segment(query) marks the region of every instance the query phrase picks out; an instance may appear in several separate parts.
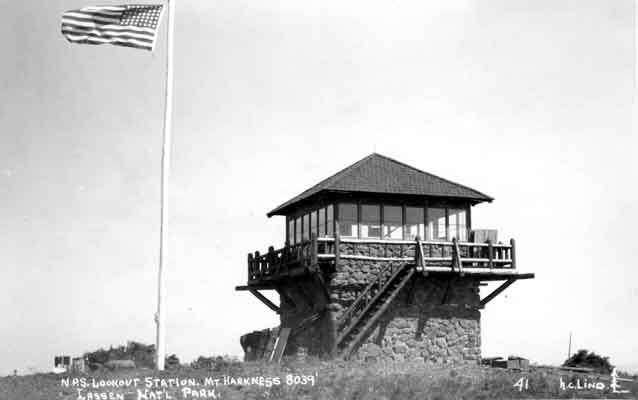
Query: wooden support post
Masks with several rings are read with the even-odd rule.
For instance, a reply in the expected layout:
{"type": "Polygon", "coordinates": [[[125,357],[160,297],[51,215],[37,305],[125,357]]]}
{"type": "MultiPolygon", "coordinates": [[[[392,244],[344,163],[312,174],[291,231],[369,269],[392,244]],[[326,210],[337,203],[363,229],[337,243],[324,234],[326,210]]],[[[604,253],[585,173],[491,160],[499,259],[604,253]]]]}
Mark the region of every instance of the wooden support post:
{"type": "Polygon", "coordinates": [[[291,329],[286,327],[280,329],[279,334],[275,342],[274,348],[269,361],[279,364],[285,350],[291,329]]]}
{"type": "Polygon", "coordinates": [[[481,306],[483,307],[489,302],[515,282],[518,279],[514,278],[510,278],[504,283],[487,296],[480,302],[481,306]]]}
{"type": "Polygon", "coordinates": [[[278,307],[267,298],[263,295],[257,290],[253,289],[249,289],[249,291],[263,303],[272,310],[279,314],[280,312],[280,308],[278,307]]]}
{"type": "Polygon", "coordinates": [[[512,238],[510,241],[511,246],[510,257],[512,262],[511,265],[512,269],[516,269],[516,259],[515,244],[515,240],[512,238]]]}

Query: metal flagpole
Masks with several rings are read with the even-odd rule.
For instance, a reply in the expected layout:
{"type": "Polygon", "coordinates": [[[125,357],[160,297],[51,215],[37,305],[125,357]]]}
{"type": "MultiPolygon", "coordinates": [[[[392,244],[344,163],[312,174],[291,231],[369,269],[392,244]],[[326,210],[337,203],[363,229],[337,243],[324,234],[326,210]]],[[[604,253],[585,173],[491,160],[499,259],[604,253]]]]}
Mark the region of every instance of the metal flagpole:
{"type": "Polygon", "coordinates": [[[168,222],[168,180],[170,168],[170,161],[171,155],[170,151],[171,139],[172,105],[173,77],[173,48],[174,26],[174,0],[167,0],[168,13],[166,75],[166,88],[164,126],[162,152],[161,193],[161,201],[160,206],[161,210],[160,221],[160,246],[158,276],[158,292],[156,322],[156,367],[158,371],[163,371],[165,367],[165,324],[166,320],[165,299],[165,280],[164,273],[165,265],[167,260],[165,248],[167,244],[167,231],[166,226],[168,222]]]}

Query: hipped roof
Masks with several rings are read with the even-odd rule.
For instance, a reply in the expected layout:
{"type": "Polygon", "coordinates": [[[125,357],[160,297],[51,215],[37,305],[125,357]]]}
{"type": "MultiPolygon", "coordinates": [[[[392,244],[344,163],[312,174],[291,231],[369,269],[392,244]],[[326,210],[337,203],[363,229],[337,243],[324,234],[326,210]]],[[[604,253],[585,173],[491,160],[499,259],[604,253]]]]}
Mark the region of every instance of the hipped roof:
{"type": "Polygon", "coordinates": [[[275,215],[287,215],[286,211],[303,201],[322,192],[338,192],[380,194],[428,196],[441,197],[451,197],[471,200],[475,203],[486,201],[491,202],[493,198],[476,190],[426,172],[377,153],[372,154],[338,172],[277,207],[268,213],[268,217],[275,215]]]}

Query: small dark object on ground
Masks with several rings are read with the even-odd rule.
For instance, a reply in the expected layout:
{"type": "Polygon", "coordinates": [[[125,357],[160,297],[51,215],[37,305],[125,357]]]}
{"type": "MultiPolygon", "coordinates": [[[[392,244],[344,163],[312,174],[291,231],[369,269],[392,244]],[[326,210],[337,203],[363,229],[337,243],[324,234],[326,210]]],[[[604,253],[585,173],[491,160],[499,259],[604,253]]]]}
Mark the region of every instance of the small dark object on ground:
{"type": "Polygon", "coordinates": [[[136,363],[132,360],[110,360],[105,363],[104,364],[105,367],[111,370],[132,369],[136,368],[136,363]]]}
{"type": "Polygon", "coordinates": [[[509,356],[506,360],[501,357],[495,357],[483,358],[480,364],[490,366],[496,368],[501,368],[521,370],[529,370],[529,360],[525,358],[516,356],[509,356]]]}

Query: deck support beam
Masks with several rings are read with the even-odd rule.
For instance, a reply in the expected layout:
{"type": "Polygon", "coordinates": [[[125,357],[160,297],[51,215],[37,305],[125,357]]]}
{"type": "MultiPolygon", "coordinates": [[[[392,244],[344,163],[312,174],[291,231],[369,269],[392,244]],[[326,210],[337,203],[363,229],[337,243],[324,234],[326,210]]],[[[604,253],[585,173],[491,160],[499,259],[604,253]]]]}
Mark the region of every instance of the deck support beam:
{"type": "Polygon", "coordinates": [[[258,290],[254,289],[249,289],[250,293],[251,293],[258,299],[268,307],[272,310],[279,314],[280,312],[280,308],[278,307],[273,303],[266,297],[259,292],[258,290]]]}
{"type": "Polygon", "coordinates": [[[486,304],[497,296],[501,293],[516,281],[516,279],[510,278],[482,300],[481,301],[480,303],[481,307],[485,307],[486,304]]]}
{"type": "Polygon", "coordinates": [[[507,280],[491,293],[482,300],[480,302],[481,308],[485,307],[486,304],[492,300],[510,286],[516,281],[520,279],[530,279],[534,278],[534,273],[529,273],[527,274],[519,274],[518,276],[512,277],[507,280]]]}

